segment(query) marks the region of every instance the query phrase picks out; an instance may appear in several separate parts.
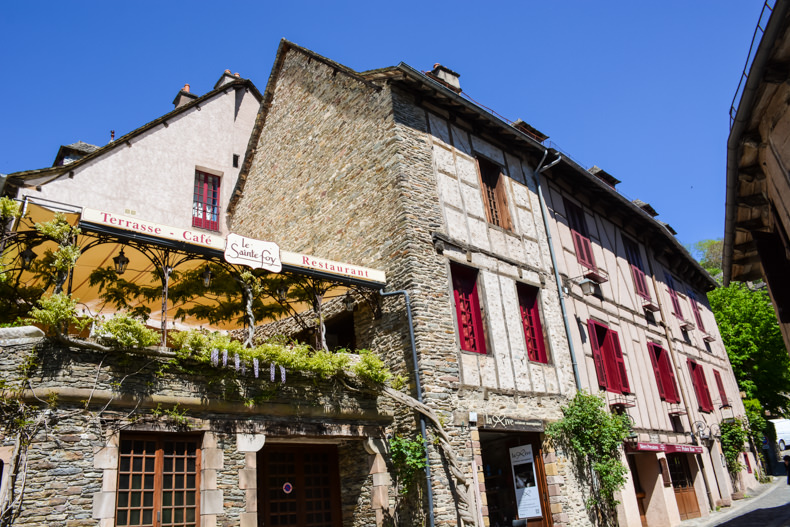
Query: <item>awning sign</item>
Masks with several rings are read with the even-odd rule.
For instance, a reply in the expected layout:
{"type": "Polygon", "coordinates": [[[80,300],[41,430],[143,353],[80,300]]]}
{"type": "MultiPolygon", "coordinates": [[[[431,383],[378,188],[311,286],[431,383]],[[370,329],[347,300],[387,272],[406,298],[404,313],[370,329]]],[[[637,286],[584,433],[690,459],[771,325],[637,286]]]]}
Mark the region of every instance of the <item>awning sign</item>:
{"type": "Polygon", "coordinates": [[[227,237],[224,255],[226,261],[230,263],[248,266],[254,269],[261,268],[271,272],[278,273],[282,271],[282,263],[280,257],[280,251],[279,247],[276,243],[263,241],[245,237],[230,232],[227,237]]]}
{"type": "Polygon", "coordinates": [[[654,443],[638,442],[634,444],[626,443],[626,451],[633,452],[655,452],[678,453],[687,453],[700,454],[704,452],[703,448],[699,446],[684,444],[674,444],[654,443]]]}
{"type": "Polygon", "coordinates": [[[521,519],[541,516],[541,507],[532,448],[531,444],[514,447],[509,450],[517,504],[518,510],[518,517],[521,519]]]}

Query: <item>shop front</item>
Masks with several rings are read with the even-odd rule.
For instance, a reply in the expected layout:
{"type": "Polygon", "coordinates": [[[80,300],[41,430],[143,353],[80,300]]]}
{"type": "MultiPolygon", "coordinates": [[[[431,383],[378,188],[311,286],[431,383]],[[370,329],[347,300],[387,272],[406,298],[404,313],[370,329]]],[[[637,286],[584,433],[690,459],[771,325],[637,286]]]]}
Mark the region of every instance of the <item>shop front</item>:
{"type": "Polygon", "coordinates": [[[550,505],[543,446],[543,426],[541,421],[526,421],[511,419],[498,420],[489,416],[487,424],[480,427],[479,432],[485,498],[483,502],[486,506],[490,527],[511,526],[548,527],[553,524],[550,505]]]}

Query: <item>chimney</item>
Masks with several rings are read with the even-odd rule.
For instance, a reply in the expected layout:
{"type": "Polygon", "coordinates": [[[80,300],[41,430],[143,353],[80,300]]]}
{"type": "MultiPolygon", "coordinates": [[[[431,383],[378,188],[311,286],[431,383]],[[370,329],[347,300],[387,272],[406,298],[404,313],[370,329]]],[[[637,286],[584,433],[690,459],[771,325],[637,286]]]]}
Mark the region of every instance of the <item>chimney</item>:
{"type": "Polygon", "coordinates": [[[461,93],[460,81],[459,83],[460,74],[443,66],[436,62],[432,71],[426,73],[428,76],[438,81],[457,93],[461,93]]]}
{"type": "Polygon", "coordinates": [[[176,109],[198,98],[198,96],[190,93],[190,84],[185,84],[182,90],[180,90],[173,102],[176,109]]]}
{"type": "Polygon", "coordinates": [[[616,178],[599,167],[594,166],[588,170],[589,173],[597,178],[613,189],[615,189],[617,184],[622,182],[616,178]]]}

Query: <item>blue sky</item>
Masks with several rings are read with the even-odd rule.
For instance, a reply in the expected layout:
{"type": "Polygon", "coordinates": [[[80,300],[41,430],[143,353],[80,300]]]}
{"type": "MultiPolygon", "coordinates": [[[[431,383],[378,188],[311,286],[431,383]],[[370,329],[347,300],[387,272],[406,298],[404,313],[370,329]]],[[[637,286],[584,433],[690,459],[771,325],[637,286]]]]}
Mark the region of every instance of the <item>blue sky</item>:
{"type": "Polygon", "coordinates": [[[428,71],[436,61],[460,73],[464,93],[510,120],[521,118],[548,135],[555,144],[586,168],[596,164],[624,182],[617,188],[629,198],[647,200],[676,231],[683,244],[723,236],[726,148],[729,126],[728,113],[763,5],[762,0],[626,1],[414,2],[242,2],[6,2],[0,12],[0,69],[5,74],[0,89],[0,174],[50,166],[60,145],[80,140],[99,145],[107,143],[114,128],[118,137],[171,110],[173,97],[186,82],[199,96],[210,89],[226,68],[240,73],[264,90],[280,38],[285,38],[359,71],[403,63],[428,71]]]}

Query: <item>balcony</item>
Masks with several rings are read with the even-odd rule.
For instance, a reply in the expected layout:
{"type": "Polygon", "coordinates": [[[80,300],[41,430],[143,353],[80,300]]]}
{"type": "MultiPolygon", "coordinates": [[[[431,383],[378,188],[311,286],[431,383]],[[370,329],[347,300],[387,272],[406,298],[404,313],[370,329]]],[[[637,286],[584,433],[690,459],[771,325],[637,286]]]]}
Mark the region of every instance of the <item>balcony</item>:
{"type": "Polygon", "coordinates": [[[597,284],[602,284],[608,282],[609,278],[608,274],[605,269],[599,268],[589,269],[583,274],[584,278],[591,280],[597,284]]]}
{"type": "Polygon", "coordinates": [[[680,328],[685,331],[690,331],[696,328],[695,324],[692,321],[683,319],[680,319],[680,328]]]}
{"type": "Polygon", "coordinates": [[[657,303],[652,299],[640,297],[642,300],[642,306],[645,311],[656,312],[660,309],[657,303]]]}

